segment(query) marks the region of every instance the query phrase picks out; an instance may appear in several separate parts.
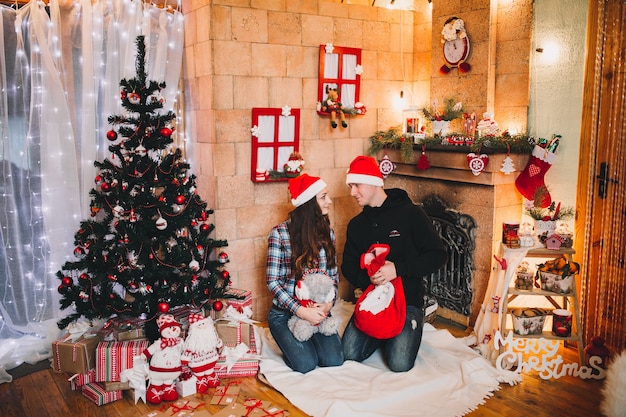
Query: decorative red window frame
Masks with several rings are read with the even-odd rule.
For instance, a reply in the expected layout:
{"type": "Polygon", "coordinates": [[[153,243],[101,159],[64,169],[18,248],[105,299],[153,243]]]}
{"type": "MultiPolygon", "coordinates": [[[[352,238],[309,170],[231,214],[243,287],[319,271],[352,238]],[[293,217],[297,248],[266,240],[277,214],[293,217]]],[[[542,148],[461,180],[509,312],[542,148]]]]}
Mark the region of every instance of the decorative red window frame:
{"type": "Polygon", "coordinates": [[[252,146],[251,165],[251,181],[257,182],[287,181],[288,177],[270,176],[271,173],[281,173],[291,153],[299,151],[300,109],[289,109],[288,115],[283,114],[285,110],[280,108],[252,108],[252,129],[262,130],[259,137],[252,132],[251,139],[252,146]],[[263,177],[258,170],[267,173],[263,177]]]}
{"type": "MultiPolygon", "coordinates": [[[[356,48],[333,46],[332,54],[326,54],[326,45],[320,45],[319,50],[319,64],[318,75],[319,79],[318,86],[318,102],[321,103],[326,99],[326,87],[329,85],[336,86],[339,93],[339,98],[346,110],[352,109],[355,103],[360,102],[360,73],[355,73],[354,79],[344,77],[346,73],[344,66],[345,59],[349,56],[355,56],[355,66],[361,66],[361,48],[356,48]],[[337,60],[337,65],[334,71],[335,74],[325,74],[327,55],[338,55],[337,60]],[[353,102],[342,96],[342,89],[349,86],[354,86],[354,98],[353,102]]],[[[327,116],[330,114],[318,108],[317,114],[327,116]]]]}

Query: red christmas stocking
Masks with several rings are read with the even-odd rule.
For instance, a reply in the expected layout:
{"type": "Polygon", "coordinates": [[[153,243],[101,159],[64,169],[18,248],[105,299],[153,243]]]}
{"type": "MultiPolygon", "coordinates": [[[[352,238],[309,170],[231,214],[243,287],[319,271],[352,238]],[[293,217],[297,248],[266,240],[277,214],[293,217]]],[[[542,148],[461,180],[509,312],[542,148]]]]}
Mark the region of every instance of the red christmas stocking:
{"type": "Polygon", "coordinates": [[[528,162],[527,165],[517,178],[515,182],[516,187],[521,194],[528,200],[535,201],[535,205],[541,207],[548,207],[551,203],[551,198],[544,181],[545,175],[552,165],[557,155],[546,150],[546,149],[536,145],[528,162]]]}

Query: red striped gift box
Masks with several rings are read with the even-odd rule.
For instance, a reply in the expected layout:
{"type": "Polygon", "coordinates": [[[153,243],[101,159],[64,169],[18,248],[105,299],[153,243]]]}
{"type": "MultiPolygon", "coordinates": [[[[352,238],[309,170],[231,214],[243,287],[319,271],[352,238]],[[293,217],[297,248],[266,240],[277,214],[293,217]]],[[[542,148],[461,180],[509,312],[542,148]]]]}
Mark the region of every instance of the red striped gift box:
{"type": "Polygon", "coordinates": [[[217,376],[223,378],[230,378],[250,376],[256,376],[259,369],[259,360],[256,358],[257,352],[256,344],[254,334],[254,326],[250,325],[242,326],[249,331],[249,345],[248,355],[252,355],[255,357],[249,357],[245,356],[239,359],[232,367],[229,372],[226,363],[226,357],[221,354],[216,364],[215,370],[217,376]]]}
{"type": "Polygon", "coordinates": [[[139,356],[149,345],[148,339],[139,339],[137,340],[113,341],[103,342],[99,343],[96,349],[96,382],[120,382],[120,374],[123,370],[133,368],[134,356],[139,356]]]}
{"type": "Polygon", "coordinates": [[[86,373],[82,374],[75,374],[68,379],[70,386],[72,390],[77,391],[82,390],[82,387],[87,384],[95,381],[95,368],[86,373]]]}
{"type": "Polygon", "coordinates": [[[122,390],[112,391],[106,391],[104,387],[97,383],[90,383],[82,386],[82,394],[96,404],[100,406],[120,399],[122,398],[123,394],[122,390]]]}

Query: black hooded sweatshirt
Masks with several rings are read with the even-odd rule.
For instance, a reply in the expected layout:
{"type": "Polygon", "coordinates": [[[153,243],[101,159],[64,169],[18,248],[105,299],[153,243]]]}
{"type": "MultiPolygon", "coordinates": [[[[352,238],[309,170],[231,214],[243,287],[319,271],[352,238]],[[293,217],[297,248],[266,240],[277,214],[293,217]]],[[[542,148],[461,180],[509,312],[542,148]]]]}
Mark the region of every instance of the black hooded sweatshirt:
{"type": "Polygon", "coordinates": [[[362,211],[351,220],[348,225],[341,269],[343,275],[354,286],[364,290],[370,283],[369,277],[366,271],[360,267],[361,256],[373,243],[383,243],[390,245],[390,252],[385,259],[394,262],[398,276],[402,278],[407,304],[422,307],[424,292],[423,277],[435,272],[446,263],[448,255],[444,244],[423,208],[413,204],[405,190],[394,188],[385,190],[387,197],[380,207],[365,206],[362,211]]]}

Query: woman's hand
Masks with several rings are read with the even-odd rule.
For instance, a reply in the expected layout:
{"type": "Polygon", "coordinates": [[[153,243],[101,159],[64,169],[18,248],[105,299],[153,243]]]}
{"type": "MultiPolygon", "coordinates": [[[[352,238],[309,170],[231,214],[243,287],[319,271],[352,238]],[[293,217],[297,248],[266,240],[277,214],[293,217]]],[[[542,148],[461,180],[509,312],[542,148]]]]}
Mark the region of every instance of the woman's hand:
{"type": "Polygon", "coordinates": [[[370,282],[375,285],[382,285],[392,280],[397,277],[397,274],[395,264],[392,262],[387,260],[384,265],[380,267],[376,273],[370,277],[370,282]]]}
{"type": "Polygon", "coordinates": [[[317,304],[316,305],[309,307],[302,306],[296,311],[296,315],[300,318],[305,320],[309,322],[314,325],[317,325],[323,321],[327,316],[327,314],[321,306],[317,304]]]}

